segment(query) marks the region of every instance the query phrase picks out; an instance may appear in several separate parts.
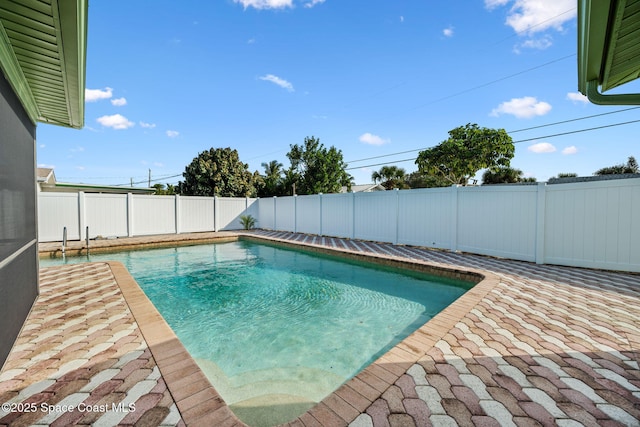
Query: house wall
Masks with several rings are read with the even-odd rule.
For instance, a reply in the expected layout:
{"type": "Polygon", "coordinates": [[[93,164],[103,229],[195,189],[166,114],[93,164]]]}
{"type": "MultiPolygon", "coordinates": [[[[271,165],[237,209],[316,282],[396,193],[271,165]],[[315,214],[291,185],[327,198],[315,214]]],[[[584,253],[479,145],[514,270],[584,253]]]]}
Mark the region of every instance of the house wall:
{"type": "Polygon", "coordinates": [[[30,121],[21,104],[0,70],[0,315],[0,368],[3,364],[38,294],[38,269],[36,227],[35,125],[30,121]]]}

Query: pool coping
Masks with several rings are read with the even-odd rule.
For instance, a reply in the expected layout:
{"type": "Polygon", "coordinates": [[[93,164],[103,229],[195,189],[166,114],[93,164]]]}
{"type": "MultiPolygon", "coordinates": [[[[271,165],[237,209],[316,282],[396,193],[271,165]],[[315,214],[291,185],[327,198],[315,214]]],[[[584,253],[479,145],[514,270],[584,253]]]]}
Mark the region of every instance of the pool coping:
{"type": "MultiPolygon", "coordinates": [[[[361,253],[341,248],[330,248],[309,243],[287,241],[273,237],[243,233],[235,233],[221,238],[186,239],[151,243],[143,245],[123,245],[111,247],[111,251],[134,247],[138,249],[154,247],[197,244],[239,240],[243,239],[272,242],[289,247],[300,248],[326,254],[337,254],[351,258],[395,266],[408,266],[412,269],[453,278],[467,280],[474,278],[479,281],[470,289],[434,317],[298,418],[284,424],[292,426],[309,425],[347,425],[358,417],[441,339],[500,282],[498,276],[488,271],[473,268],[457,269],[442,267],[426,261],[361,253]]],[[[123,265],[119,262],[107,262],[133,315],[184,420],[187,425],[245,425],[230,409],[158,311],[123,265]]]]}

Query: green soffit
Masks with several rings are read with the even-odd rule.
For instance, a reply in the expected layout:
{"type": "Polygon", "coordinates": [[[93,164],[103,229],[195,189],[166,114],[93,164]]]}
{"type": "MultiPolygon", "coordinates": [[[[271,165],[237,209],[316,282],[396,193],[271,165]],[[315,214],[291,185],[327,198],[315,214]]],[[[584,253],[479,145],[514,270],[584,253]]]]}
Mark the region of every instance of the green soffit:
{"type": "Polygon", "coordinates": [[[40,122],[76,128],[82,128],[84,124],[84,97],[86,70],[87,24],[88,0],[0,0],[0,68],[16,93],[33,123],[40,122]]]}
{"type": "Polygon", "coordinates": [[[640,93],[604,95],[604,92],[630,82],[640,77],[640,0],[578,0],[578,89],[594,103],[609,105],[640,105],[640,93]]]}

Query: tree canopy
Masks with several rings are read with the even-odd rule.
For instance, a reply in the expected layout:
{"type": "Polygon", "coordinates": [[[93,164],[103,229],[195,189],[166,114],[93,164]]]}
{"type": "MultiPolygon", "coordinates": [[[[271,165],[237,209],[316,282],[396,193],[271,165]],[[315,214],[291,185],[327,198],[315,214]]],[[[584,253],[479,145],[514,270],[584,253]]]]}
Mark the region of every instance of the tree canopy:
{"type": "Polygon", "coordinates": [[[634,174],[640,172],[636,159],[632,155],[628,159],[626,164],[621,164],[608,167],[602,168],[595,172],[594,175],[624,174],[634,174]]]}
{"type": "Polygon", "coordinates": [[[279,196],[284,194],[283,181],[283,164],[275,160],[269,162],[261,163],[262,168],[263,167],[265,172],[263,176],[264,186],[260,189],[258,193],[260,197],[271,196],[279,196]]]}
{"type": "Polygon", "coordinates": [[[339,193],[343,185],[350,188],[352,178],[346,171],[347,164],[343,160],[342,152],[334,147],[326,148],[321,144],[319,138],[311,137],[305,137],[304,144],[300,145],[295,144],[290,146],[291,150],[286,154],[292,164],[284,180],[293,180],[296,186],[296,194],[335,193],[339,193]]]}
{"type": "Polygon", "coordinates": [[[185,169],[183,176],[185,181],[180,181],[178,186],[180,194],[187,195],[233,197],[253,197],[257,195],[257,189],[263,185],[262,179],[257,172],[252,173],[248,171],[248,165],[240,161],[237,150],[229,148],[212,148],[200,153],[185,169]]]}
{"type": "Polygon", "coordinates": [[[409,188],[409,185],[405,182],[407,175],[405,170],[396,166],[382,166],[379,171],[374,171],[371,176],[374,183],[380,182],[383,187],[388,190],[395,189],[395,188],[402,189],[409,188]]]}
{"type": "Polygon", "coordinates": [[[524,177],[523,172],[519,169],[508,167],[499,167],[494,169],[488,169],[483,173],[482,180],[482,185],[493,184],[516,183],[523,182],[536,182],[536,178],[524,177]]]}
{"type": "Polygon", "coordinates": [[[421,173],[441,178],[450,185],[455,184],[466,185],[469,179],[482,169],[495,169],[499,167],[508,167],[515,153],[515,149],[512,139],[504,129],[481,128],[476,124],[468,124],[449,131],[449,138],[436,146],[420,152],[416,161],[421,173]]]}

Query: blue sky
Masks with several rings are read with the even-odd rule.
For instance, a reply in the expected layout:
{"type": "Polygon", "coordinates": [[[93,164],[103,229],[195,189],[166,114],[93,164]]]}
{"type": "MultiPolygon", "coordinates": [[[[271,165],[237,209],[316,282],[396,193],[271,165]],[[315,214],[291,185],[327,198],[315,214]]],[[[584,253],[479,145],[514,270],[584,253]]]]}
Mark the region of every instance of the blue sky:
{"type": "Polygon", "coordinates": [[[306,136],[317,136],[323,144],[341,149],[356,183],[371,183],[371,174],[386,162],[414,172],[417,150],[433,146],[448,138],[448,130],[469,123],[508,130],[517,143],[513,166],[542,181],[565,171],[589,176],[598,168],[626,162],[628,155],[640,156],[637,140],[638,123],[555,137],[549,135],[637,120],[640,110],[591,105],[577,92],[576,0],[475,0],[471,1],[373,0],[160,0],[152,2],[112,0],[90,2],[87,66],[85,129],[79,131],[40,124],[37,135],[37,164],[42,167],[54,167],[58,181],[117,185],[135,182],[144,187],[150,170],[153,182],[177,184],[186,165],[201,152],[212,147],[233,147],[251,170],[264,171],[260,163],[277,160],[289,167],[286,155],[291,144],[302,144],[306,136]],[[551,126],[544,125],[605,113],[612,114],[551,126]]]}

